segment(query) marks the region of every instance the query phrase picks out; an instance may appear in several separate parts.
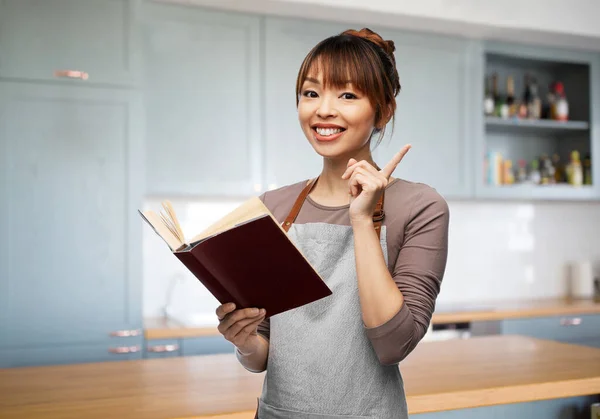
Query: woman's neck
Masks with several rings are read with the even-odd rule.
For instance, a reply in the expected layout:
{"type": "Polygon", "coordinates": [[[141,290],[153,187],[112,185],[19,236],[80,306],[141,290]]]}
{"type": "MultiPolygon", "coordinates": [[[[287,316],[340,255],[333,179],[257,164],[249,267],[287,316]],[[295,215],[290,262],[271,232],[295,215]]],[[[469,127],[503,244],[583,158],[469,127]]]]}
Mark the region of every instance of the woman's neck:
{"type": "Polygon", "coordinates": [[[339,206],[348,204],[349,200],[348,179],[341,179],[348,166],[348,161],[352,158],[358,161],[364,160],[377,167],[372,158],[370,150],[367,146],[365,149],[351,155],[336,159],[326,158],[323,159],[323,168],[318,181],[310,195],[312,199],[321,204],[327,206],[339,206]]]}

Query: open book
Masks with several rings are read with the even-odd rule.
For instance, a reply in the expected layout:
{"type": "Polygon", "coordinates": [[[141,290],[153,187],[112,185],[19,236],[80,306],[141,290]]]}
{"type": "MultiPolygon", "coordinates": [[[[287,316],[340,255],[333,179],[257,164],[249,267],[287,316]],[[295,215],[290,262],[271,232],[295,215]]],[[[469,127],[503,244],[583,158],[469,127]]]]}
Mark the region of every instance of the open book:
{"type": "Polygon", "coordinates": [[[151,210],[138,211],[142,217],[167,244],[173,253],[213,295],[222,304],[233,302],[238,309],[251,307],[264,308],[268,317],[293,309],[331,295],[331,291],[319,275],[289,238],[285,231],[258,197],[253,197],[201,232],[188,239],[185,235],[170,202],[164,200],[159,214],[151,210]]]}

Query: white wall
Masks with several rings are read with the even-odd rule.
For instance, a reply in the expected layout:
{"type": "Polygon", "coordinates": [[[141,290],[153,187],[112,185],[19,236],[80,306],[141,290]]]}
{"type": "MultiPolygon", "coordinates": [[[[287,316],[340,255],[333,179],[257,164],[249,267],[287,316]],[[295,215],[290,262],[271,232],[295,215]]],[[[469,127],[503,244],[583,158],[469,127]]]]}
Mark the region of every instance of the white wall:
{"type": "MultiPolygon", "coordinates": [[[[449,201],[451,216],[448,264],[439,301],[440,305],[452,305],[463,302],[483,304],[489,301],[565,296],[565,269],[568,262],[592,259],[600,262],[600,204],[576,203],[543,203],[461,202],[449,201]]],[[[205,312],[211,317],[218,303],[212,297],[168,250],[161,240],[148,228],[144,228],[144,316],[161,316],[169,284],[174,280],[179,281],[172,300],[173,305],[182,313],[205,312]]],[[[198,231],[218,217],[219,212],[232,208],[235,202],[211,206],[206,204],[182,201],[174,201],[176,211],[181,215],[184,228],[198,231]]],[[[148,201],[148,206],[157,209],[158,201],[148,201]]]]}
{"type": "Polygon", "coordinates": [[[357,25],[388,26],[416,30],[422,30],[487,39],[510,40],[586,49],[600,50],[600,26],[597,22],[600,17],[600,0],[506,0],[502,1],[490,0],[279,0],[160,0],[158,1],[192,4],[230,10],[353,23],[357,25]]]}

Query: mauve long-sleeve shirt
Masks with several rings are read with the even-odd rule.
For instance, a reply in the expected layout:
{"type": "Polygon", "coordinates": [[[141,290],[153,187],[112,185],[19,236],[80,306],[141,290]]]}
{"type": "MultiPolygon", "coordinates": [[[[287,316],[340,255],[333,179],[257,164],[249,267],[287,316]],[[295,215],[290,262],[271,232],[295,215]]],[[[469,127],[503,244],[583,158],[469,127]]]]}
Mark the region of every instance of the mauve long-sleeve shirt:
{"type": "MultiPolygon", "coordinates": [[[[404,297],[404,303],[398,312],[388,321],[375,327],[364,329],[381,363],[385,365],[393,365],[399,363],[413,350],[423,337],[430,323],[446,266],[448,243],[449,211],[446,201],[432,188],[424,184],[411,182],[400,179],[393,179],[386,188],[384,205],[388,264],[388,268],[394,281],[404,297]]],[[[312,200],[309,196],[304,203],[295,222],[300,224],[317,222],[344,225],[350,225],[348,205],[336,207],[323,206],[312,200]]],[[[260,198],[280,223],[285,219],[307,181],[303,181],[264,193],[260,198]]],[[[258,332],[268,340],[270,332],[269,320],[265,320],[258,326],[258,332]]]]}

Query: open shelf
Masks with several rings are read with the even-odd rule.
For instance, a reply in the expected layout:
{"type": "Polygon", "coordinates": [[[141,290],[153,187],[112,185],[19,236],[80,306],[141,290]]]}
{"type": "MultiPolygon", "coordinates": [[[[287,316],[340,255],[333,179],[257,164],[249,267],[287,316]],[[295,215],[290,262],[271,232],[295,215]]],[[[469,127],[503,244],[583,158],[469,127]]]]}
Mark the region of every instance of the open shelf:
{"type": "Polygon", "coordinates": [[[593,177],[589,185],[589,165],[592,148],[591,104],[591,81],[590,64],[581,60],[555,60],[549,55],[543,58],[517,52],[513,53],[505,49],[502,53],[487,51],[484,56],[484,74],[486,83],[493,74],[497,79],[498,97],[502,106],[498,107],[494,101],[493,115],[487,114],[482,118],[483,130],[484,171],[477,195],[483,198],[529,200],[584,200],[595,199],[598,192],[593,177]],[[549,97],[550,86],[559,81],[564,87],[568,104],[568,121],[551,120],[549,97]],[[584,174],[584,185],[577,186],[567,183],[570,163],[574,151],[578,151],[584,174]],[[514,105],[509,108],[505,105],[509,78],[512,79],[514,91],[514,105]],[[530,177],[537,169],[548,184],[530,184],[530,177]],[[527,182],[519,182],[518,169],[521,162],[526,169],[527,182]],[[524,94],[528,83],[537,83],[537,96],[533,84],[530,96],[524,94]],[[510,166],[515,184],[505,184],[510,166]],[[541,106],[536,107],[531,97],[537,97],[541,106]],[[559,183],[553,184],[555,177],[559,183]]]}
{"type": "Polygon", "coordinates": [[[594,200],[597,198],[595,188],[590,185],[585,185],[576,187],[568,184],[540,185],[524,184],[515,184],[513,185],[502,185],[496,186],[486,185],[479,193],[480,197],[494,200],[498,199],[503,200],[507,199],[528,200],[569,201],[594,200]]]}
{"type": "Polygon", "coordinates": [[[589,123],[585,121],[558,121],[543,119],[533,120],[535,119],[523,119],[511,118],[505,119],[498,117],[485,117],[486,130],[491,130],[516,133],[522,132],[525,133],[532,133],[536,132],[541,134],[562,133],[566,131],[585,131],[589,130],[589,123]]]}

